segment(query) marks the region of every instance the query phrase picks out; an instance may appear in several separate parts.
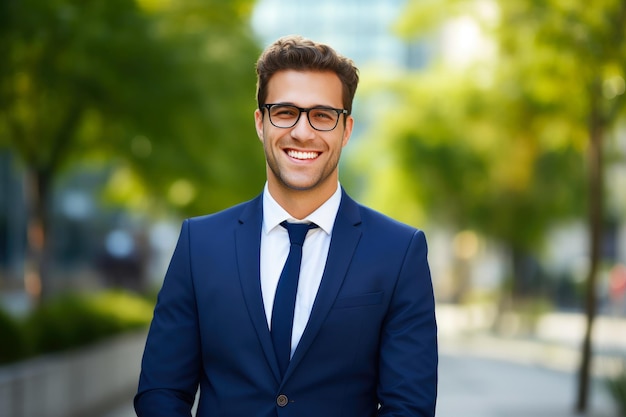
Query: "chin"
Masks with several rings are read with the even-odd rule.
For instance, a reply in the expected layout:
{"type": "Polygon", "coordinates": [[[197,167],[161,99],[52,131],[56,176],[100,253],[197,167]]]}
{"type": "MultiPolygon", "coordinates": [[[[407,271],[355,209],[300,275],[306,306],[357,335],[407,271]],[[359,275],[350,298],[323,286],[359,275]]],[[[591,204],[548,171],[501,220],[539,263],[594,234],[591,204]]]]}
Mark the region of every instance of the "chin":
{"type": "Polygon", "coordinates": [[[283,183],[284,186],[289,189],[295,191],[309,191],[313,190],[317,188],[317,184],[311,185],[301,184],[287,183],[283,183]]]}
{"type": "Polygon", "coordinates": [[[317,181],[305,180],[299,180],[301,181],[296,180],[292,181],[288,180],[281,180],[280,182],[285,188],[296,191],[310,191],[320,187],[321,183],[317,181]]]}

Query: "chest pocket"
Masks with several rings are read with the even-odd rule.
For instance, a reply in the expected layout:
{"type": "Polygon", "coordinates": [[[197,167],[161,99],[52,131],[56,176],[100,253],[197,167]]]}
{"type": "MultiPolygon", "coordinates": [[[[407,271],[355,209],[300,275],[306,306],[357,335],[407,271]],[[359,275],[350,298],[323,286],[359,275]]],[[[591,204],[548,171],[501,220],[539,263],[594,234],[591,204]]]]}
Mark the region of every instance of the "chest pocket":
{"type": "Polygon", "coordinates": [[[381,292],[370,293],[352,296],[338,298],[334,304],[333,309],[349,308],[362,307],[374,305],[381,303],[383,298],[384,292],[380,291],[381,292]]]}

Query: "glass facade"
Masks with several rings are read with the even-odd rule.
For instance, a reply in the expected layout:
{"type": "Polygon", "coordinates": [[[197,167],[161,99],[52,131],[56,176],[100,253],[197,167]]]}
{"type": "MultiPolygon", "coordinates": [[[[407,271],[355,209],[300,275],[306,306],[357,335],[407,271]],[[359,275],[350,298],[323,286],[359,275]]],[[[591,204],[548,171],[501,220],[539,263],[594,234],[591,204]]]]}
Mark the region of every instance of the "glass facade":
{"type": "Polygon", "coordinates": [[[301,0],[286,2],[278,0],[259,0],[254,11],[252,22],[254,30],[265,46],[280,37],[290,34],[299,34],[305,37],[332,45],[337,51],[353,59],[359,68],[366,65],[377,64],[394,68],[418,67],[424,64],[420,46],[408,44],[394,35],[393,26],[407,0],[348,0],[339,2],[335,0],[319,0],[314,2],[301,0]]]}

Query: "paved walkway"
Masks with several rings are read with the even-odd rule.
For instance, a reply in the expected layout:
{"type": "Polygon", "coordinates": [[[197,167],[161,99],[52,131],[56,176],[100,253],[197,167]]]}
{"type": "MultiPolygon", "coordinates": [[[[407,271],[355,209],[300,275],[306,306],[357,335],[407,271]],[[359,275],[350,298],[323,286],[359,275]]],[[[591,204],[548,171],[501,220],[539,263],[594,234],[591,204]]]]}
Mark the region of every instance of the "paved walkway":
{"type": "MultiPolygon", "coordinates": [[[[455,307],[440,306],[437,313],[439,326],[440,341],[439,393],[438,398],[437,417],[572,417],[577,415],[574,411],[577,385],[576,374],[580,359],[579,348],[584,321],[580,315],[562,314],[547,315],[538,326],[537,336],[532,339],[494,337],[483,331],[485,314],[475,314],[455,307]]],[[[597,322],[594,338],[594,374],[598,376],[592,383],[587,417],[619,417],[613,403],[601,381],[601,377],[616,368],[616,357],[623,357],[626,352],[626,321],[600,317],[597,322]]],[[[105,414],[96,417],[135,417],[130,398],[105,414]]]]}
{"type": "MultiPolygon", "coordinates": [[[[576,387],[576,379],[574,373],[552,370],[538,366],[465,355],[449,355],[443,354],[441,358],[437,417],[566,417],[575,416],[574,410],[576,387]]],[[[611,401],[601,385],[597,382],[593,385],[588,417],[616,417],[611,401]]]]}
{"type": "MultiPolygon", "coordinates": [[[[437,417],[568,417],[575,416],[574,410],[576,387],[576,378],[573,372],[555,370],[539,365],[489,358],[467,352],[463,353],[456,347],[447,348],[444,342],[440,361],[440,375],[437,417]]],[[[591,406],[587,417],[617,417],[610,399],[600,383],[596,382],[592,385],[591,406]]],[[[130,399],[101,417],[135,417],[130,399]]]]}
{"type": "Polygon", "coordinates": [[[118,405],[108,412],[98,417],[136,417],[136,413],[135,415],[132,404],[132,399],[128,399],[128,400],[118,405]]]}

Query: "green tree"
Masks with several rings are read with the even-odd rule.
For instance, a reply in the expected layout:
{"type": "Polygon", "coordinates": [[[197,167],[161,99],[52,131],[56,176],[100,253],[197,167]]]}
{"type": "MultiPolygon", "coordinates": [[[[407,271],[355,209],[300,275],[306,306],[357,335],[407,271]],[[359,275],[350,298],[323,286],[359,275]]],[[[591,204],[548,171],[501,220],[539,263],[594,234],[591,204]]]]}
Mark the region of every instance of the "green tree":
{"type": "Polygon", "coordinates": [[[396,82],[391,98],[393,114],[377,117],[384,122],[379,132],[387,141],[379,141],[393,153],[387,166],[397,165],[402,189],[422,204],[422,209],[431,218],[452,223],[459,227],[472,227],[509,245],[514,251],[527,250],[540,243],[547,227],[557,219],[580,214],[584,207],[582,197],[586,195],[590,235],[590,264],[587,278],[586,305],[587,327],[582,347],[577,410],[584,411],[587,407],[592,330],[596,306],[596,286],[604,212],[603,143],[616,127],[625,110],[624,81],[626,74],[626,3],[618,0],[604,0],[592,3],[554,0],[541,2],[452,0],[437,2],[415,0],[409,3],[398,25],[398,31],[411,40],[428,34],[430,40],[437,39],[439,29],[453,18],[469,16],[491,35],[495,52],[493,57],[473,66],[454,69],[437,59],[421,73],[409,74],[396,82]]]}
{"type": "MultiPolygon", "coordinates": [[[[383,155],[390,155],[381,161],[391,179],[372,170],[371,198],[391,203],[384,209],[408,221],[430,222],[441,225],[449,225],[458,230],[474,230],[495,240],[508,249],[511,266],[509,295],[502,299],[508,304],[536,295],[535,290],[521,271],[528,256],[541,248],[544,232],[555,220],[581,215],[584,194],[580,144],[568,143],[567,135],[573,132],[572,126],[550,124],[546,122],[529,123],[532,104],[518,100],[519,84],[512,84],[513,90],[501,90],[502,85],[494,77],[492,86],[478,85],[470,70],[458,71],[436,64],[431,69],[399,78],[387,84],[394,97],[390,114],[384,112],[367,145],[372,156],[364,159],[368,162],[383,155]],[[406,201],[398,204],[398,197],[406,201]]],[[[463,299],[465,288],[463,282],[458,282],[454,299],[463,299]]]]}
{"type": "Polygon", "coordinates": [[[247,23],[253,1],[186,1],[176,2],[117,0],[102,2],[24,0],[2,2],[0,6],[0,48],[4,61],[0,68],[0,145],[11,150],[23,163],[29,191],[28,254],[26,277],[27,290],[35,297],[47,291],[49,208],[55,180],[61,172],[79,164],[96,163],[113,168],[109,196],[132,205],[155,208],[168,204],[186,214],[215,209],[247,196],[262,182],[262,166],[256,153],[261,148],[248,143],[255,137],[252,122],[254,81],[253,64],[259,51],[247,23]]]}

